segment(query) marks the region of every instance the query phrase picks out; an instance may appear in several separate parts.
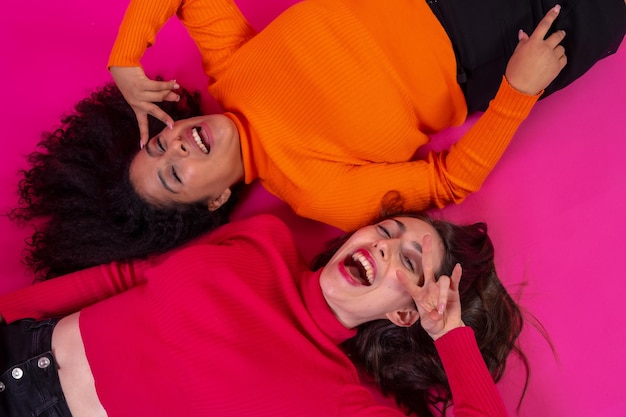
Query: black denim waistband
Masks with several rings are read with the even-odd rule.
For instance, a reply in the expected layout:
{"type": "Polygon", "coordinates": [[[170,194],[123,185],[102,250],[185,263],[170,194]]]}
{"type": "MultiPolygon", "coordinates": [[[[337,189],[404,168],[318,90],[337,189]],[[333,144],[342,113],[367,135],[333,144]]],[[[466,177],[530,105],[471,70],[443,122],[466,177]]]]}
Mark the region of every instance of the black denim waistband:
{"type": "Polygon", "coordinates": [[[51,345],[52,333],[58,319],[38,321],[27,319],[7,325],[0,326],[0,415],[8,417],[38,416],[45,417],[71,417],[60,383],[54,357],[51,351],[51,345]]]}

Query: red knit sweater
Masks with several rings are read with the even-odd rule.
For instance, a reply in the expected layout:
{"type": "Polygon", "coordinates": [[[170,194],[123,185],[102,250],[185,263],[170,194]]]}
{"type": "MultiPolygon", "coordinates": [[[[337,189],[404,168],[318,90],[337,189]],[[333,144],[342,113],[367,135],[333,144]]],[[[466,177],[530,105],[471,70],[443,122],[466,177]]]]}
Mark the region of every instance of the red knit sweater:
{"type": "MultiPolygon", "coordinates": [[[[180,249],[149,261],[99,266],[40,283],[0,297],[0,311],[8,322],[24,317],[38,318],[65,314],[82,309],[79,325],[99,397],[109,416],[316,416],[402,416],[398,410],[377,404],[368,389],[360,384],[356,369],[336,344],[356,334],[337,321],[324,299],[318,281],[319,273],[313,273],[303,264],[287,227],[275,217],[262,215],[225,226],[180,249]]],[[[506,414],[501,399],[480,355],[471,328],[465,327],[451,332],[436,342],[452,388],[457,416],[498,416],[506,414]]]]}
{"type": "Polygon", "coordinates": [[[407,208],[418,210],[460,202],[470,193],[478,190],[501,156],[519,125],[527,116],[537,99],[517,92],[504,81],[494,101],[470,131],[448,152],[432,153],[424,160],[413,160],[414,152],[429,141],[428,134],[463,123],[467,111],[463,95],[456,81],[456,63],[449,39],[425,1],[395,0],[391,3],[378,0],[308,0],[295,4],[256,35],[232,0],[133,0],[127,11],[109,61],[109,66],[138,66],[147,46],[153,43],[160,26],[176,13],[200,49],[205,71],[210,79],[209,91],[238,126],[240,132],[246,184],[259,178],[265,188],[289,204],[297,214],[350,231],[370,222],[378,213],[382,198],[390,189],[402,192],[407,208]]]}

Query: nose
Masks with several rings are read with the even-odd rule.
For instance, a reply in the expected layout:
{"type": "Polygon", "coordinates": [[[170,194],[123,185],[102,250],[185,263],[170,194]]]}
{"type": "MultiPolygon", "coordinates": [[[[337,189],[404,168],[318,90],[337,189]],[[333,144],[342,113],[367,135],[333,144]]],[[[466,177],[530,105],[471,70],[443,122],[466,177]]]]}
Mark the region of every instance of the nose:
{"type": "Polygon", "coordinates": [[[169,149],[175,155],[181,157],[185,157],[190,153],[189,148],[187,144],[183,141],[181,137],[178,137],[172,144],[169,149]]]}
{"type": "Polygon", "coordinates": [[[388,238],[386,239],[382,239],[374,243],[373,246],[378,253],[379,253],[383,260],[388,260],[390,256],[390,252],[394,250],[400,243],[399,239],[388,238]]]}

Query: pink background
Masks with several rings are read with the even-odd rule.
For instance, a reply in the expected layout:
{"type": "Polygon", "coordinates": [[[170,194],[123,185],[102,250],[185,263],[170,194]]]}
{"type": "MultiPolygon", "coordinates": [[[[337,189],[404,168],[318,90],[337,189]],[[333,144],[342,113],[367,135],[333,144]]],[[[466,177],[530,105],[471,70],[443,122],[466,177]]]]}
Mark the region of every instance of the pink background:
{"type": "MultiPolygon", "coordinates": [[[[511,292],[518,295],[521,304],[544,324],[554,343],[559,359],[554,357],[549,346],[531,325],[524,331],[522,341],[531,362],[533,376],[519,416],[570,416],[626,417],[623,377],[626,373],[625,276],[622,263],[626,246],[622,235],[626,229],[626,129],[624,118],[626,52],[623,46],[617,54],[604,60],[571,86],[538,104],[479,193],[470,196],[463,204],[443,210],[443,217],[458,221],[487,221],[496,246],[499,273],[511,292]]],[[[127,1],[88,2],[74,0],[46,1],[36,0],[28,2],[5,1],[0,19],[2,100],[3,162],[0,166],[0,210],[15,205],[16,171],[25,164],[23,156],[32,151],[42,132],[56,126],[59,116],[95,87],[111,80],[104,66],[127,1]]],[[[187,88],[205,89],[205,81],[195,47],[177,21],[168,23],[143,61],[148,73],[176,79],[187,88]]],[[[323,241],[336,233],[333,229],[294,217],[285,206],[256,185],[236,216],[245,216],[256,211],[273,211],[289,218],[308,258],[323,241]]],[[[29,284],[31,279],[18,259],[27,233],[0,216],[0,293],[29,284]]],[[[259,29],[294,0],[239,0],[242,10],[259,29]]],[[[522,385],[519,364],[515,360],[499,387],[513,416],[522,385]]],[[[467,125],[435,136],[433,147],[445,147],[466,129],[467,125]]]]}

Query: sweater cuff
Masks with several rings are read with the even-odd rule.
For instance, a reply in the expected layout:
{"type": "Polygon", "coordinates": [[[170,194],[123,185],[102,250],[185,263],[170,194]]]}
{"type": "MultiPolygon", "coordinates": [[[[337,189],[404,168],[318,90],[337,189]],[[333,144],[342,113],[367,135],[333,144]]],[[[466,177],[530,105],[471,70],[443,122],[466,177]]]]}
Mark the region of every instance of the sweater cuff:
{"type": "MultiPolygon", "coordinates": [[[[486,376],[489,382],[493,382],[477,344],[473,329],[469,325],[452,330],[435,341],[435,345],[440,356],[447,374],[457,376],[471,375],[475,376],[479,374],[486,376]]],[[[449,378],[453,380],[457,378],[449,378]]]]}
{"type": "Polygon", "coordinates": [[[452,392],[454,408],[456,415],[473,415],[506,416],[507,412],[503,402],[481,354],[472,327],[466,326],[451,331],[437,340],[435,344],[442,361],[452,392]]]}
{"type": "Polygon", "coordinates": [[[477,350],[476,342],[473,330],[470,326],[463,326],[452,330],[440,337],[434,342],[440,356],[447,356],[454,357],[460,352],[465,352],[473,350],[474,346],[477,350]]]}
{"type": "Polygon", "coordinates": [[[490,104],[490,108],[498,110],[501,113],[513,118],[520,120],[524,120],[528,115],[535,104],[543,93],[543,90],[535,95],[530,95],[520,92],[510,85],[505,76],[502,76],[502,79],[500,87],[496,95],[490,104]]]}

